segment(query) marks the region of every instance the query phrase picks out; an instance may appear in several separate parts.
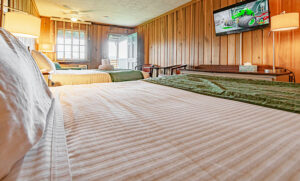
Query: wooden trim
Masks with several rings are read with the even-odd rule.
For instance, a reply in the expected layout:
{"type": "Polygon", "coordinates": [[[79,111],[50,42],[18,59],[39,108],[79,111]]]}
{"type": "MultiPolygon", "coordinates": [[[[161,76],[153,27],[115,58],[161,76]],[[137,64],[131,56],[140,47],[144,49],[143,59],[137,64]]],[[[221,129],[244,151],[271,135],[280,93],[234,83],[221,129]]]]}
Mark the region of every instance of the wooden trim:
{"type": "Polygon", "coordinates": [[[3,25],[3,18],[4,10],[3,12],[4,6],[4,2],[3,1],[5,0],[1,0],[0,4],[1,2],[1,7],[0,20],[0,27],[3,27],[2,23],[3,25]]]}
{"type": "MultiPolygon", "coordinates": [[[[63,22],[66,23],[64,22],[70,23],[74,23],[73,21],[67,19],[55,18],[51,17],[47,17],[43,16],[43,18],[50,18],[51,21],[58,21],[63,22]]],[[[75,23],[79,24],[91,25],[93,23],[89,22],[86,22],[79,21],[75,22],[75,23]]]]}
{"type": "MultiPolygon", "coordinates": [[[[65,46],[66,48],[65,43],[65,22],[63,22],[63,31],[64,45],[64,54],[63,61],[65,61],[65,53],[66,55],[65,51],[66,53],[65,48],[66,50],[65,46]]],[[[57,38],[57,37],[56,36],[56,38],[57,38]]],[[[56,56],[57,56],[57,55],[56,54],[56,56]]]]}
{"type": "MultiPolygon", "coordinates": [[[[4,0],[1,0],[1,9],[8,8],[9,11],[15,11],[22,12],[38,17],[40,17],[37,7],[34,0],[8,0],[8,4],[6,5],[4,5],[4,0]]],[[[3,19],[4,11],[1,10],[0,16],[0,24],[3,24],[3,19]]]]}
{"type": "Polygon", "coordinates": [[[192,67],[189,69],[186,70],[193,71],[207,72],[216,73],[229,73],[240,74],[244,74],[263,75],[276,75],[274,76],[288,75],[293,73],[288,70],[284,68],[280,67],[276,67],[276,69],[281,69],[282,71],[283,72],[269,73],[265,73],[266,68],[267,69],[271,69],[273,68],[272,66],[264,65],[260,65],[258,66],[258,70],[255,72],[240,72],[239,69],[239,65],[199,65],[201,66],[192,67]]]}
{"type": "MultiPolygon", "coordinates": [[[[79,24],[95,25],[107,26],[119,28],[133,29],[137,28],[135,27],[124,26],[109,24],[97,22],[90,22],[88,21],[84,22],[78,21],[80,22],[75,22],[79,24]]],[[[40,16],[44,18],[49,18],[54,21],[70,22],[72,23],[72,21],[67,19],[53,18],[55,17],[40,16]]]]}
{"type": "Polygon", "coordinates": [[[36,12],[39,17],[40,15],[40,14],[37,7],[35,0],[31,0],[31,1],[36,12]]]}
{"type": "Polygon", "coordinates": [[[56,63],[57,59],[57,23],[58,22],[54,21],[54,29],[55,27],[54,32],[54,44],[55,48],[53,49],[55,50],[54,57],[56,63]]]}
{"type": "Polygon", "coordinates": [[[131,27],[125,26],[115,25],[102,23],[96,22],[91,22],[92,25],[96,25],[107,26],[119,28],[134,29],[137,27],[131,27]]]}
{"type": "Polygon", "coordinates": [[[52,73],[48,72],[42,72],[43,75],[50,75],[52,73]]]}
{"type": "Polygon", "coordinates": [[[57,60],[58,63],[64,65],[75,64],[73,65],[82,64],[88,64],[91,62],[89,61],[63,61],[57,60]]]}

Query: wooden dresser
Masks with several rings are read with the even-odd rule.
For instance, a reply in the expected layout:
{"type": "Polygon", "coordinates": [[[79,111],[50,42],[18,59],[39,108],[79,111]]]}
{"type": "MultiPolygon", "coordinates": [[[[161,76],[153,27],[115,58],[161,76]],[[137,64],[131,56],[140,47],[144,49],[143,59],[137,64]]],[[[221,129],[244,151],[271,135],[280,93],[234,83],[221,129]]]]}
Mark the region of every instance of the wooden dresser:
{"type": "Polygon", "coordinates": [[[236,78],[242,78],[260,80],[276,81],[291,82],[295,82],[295,77],[294,73],[288,70],[283,68],[277,67],[277,70],[281,70],[280,72],[276,73],[265,73],[265,69],[272,69],[272,67],[270,66],[258,66],[258,71],[256,72],[240,72],[239,70],[239,66],[237,65],[202,65],[195,67],[191,67],[186,70],[182,70],[183,75],[184,74],[198,74],[203,75],[220,76],[236,78]]]}

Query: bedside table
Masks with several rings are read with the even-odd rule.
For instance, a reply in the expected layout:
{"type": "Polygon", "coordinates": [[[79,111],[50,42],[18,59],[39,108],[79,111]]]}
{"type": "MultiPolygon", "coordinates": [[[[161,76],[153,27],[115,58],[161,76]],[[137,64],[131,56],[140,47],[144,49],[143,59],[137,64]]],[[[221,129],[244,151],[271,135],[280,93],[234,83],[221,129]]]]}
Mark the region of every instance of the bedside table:
{"type": "Polygon", "coordinates": [[[44,78],[48,86],[52,86],[51,76],[52,72],[42,72],[44,78]]]}

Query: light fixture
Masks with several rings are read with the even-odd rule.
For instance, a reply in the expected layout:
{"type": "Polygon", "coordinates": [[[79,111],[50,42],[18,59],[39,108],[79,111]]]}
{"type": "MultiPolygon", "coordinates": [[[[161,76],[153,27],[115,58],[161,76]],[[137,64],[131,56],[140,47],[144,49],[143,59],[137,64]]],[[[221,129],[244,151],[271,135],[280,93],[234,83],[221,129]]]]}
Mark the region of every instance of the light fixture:
{"type": "Polygon", "coordinates": [[[72,22],[76,22],[78,19],[76,17],[72,17],[71,20],[72,22]]]}
{"type": "Polygon", "coordinates": [[[41,22],[40,18],[24,13],[20,12],[7,12],[6,14],[5,12],[4,25],[4,29],[5,29],[10,32],[16,36],[22,37],[37,38],[40,36],[40,32],[41,22]]]}
{"type": "Polygon", "coordinates": [[[273,33],[273,73],[276,73],[275,60],[275,32],[280,31],[284,31],[298,29],[299,27],[299,13],[286,13],[284,10],[284,12],[279,15],[278,15],[271,17],[271,30],[273,33]]]}
{"type": "Polygon", "coordinates": [[[271,31],[282,31],[298,29],[299,27],[299,13],[287,13],[283,12],[282,14],[274,16],[271,19],[271,31]]]}

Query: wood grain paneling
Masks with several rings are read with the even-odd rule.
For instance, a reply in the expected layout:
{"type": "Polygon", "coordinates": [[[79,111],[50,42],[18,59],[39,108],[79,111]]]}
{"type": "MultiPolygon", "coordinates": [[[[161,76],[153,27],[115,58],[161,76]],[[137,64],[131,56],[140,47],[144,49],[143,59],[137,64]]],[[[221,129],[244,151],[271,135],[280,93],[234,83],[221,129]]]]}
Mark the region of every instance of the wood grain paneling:
{"type": "Polygon", "coordinates": [[[134,29],[128,28],[117,27],[113,26],[96,24],[92,24],[90,28],[89,41],[89,47],[88,49],[89,61],[85,63],[83,63],[88,65],[90,69],[96,69],[101,64],[101,60],[103,59],[107,59],[108,57],[108,38],[109,34],[124,34],[128,35],[134,33],[135,31],[134,29]]]}
{"type": "MultiPolygon", "coordinates": [[[[144,43],[144,51],[143,58],[145,63],[149,63],[163,65],[185,64],[192,65],[202,65],[206,64],[221,65],[239,65],[240,61],[240,47],[242,47],[242,63],[249,62],[258,65],[272,65],[272,38],[269,27],[262,30],[258,30],[242,33],[242,44],[240,44],[240,34],[217,37],[215,35],[213,16],[213,10],[214,10],[242,1],[240,0],[194,0],[159,17],[145,23],[137,27],[140,36],[146,40],[140,42],[144,43]]],[[[295,72],[297,82],[300,82],[300,30],[276,33],[276,66],[281,66],[289,69],[295,72]]],[[[276,15],[283,11],[292,12],[300,12],[300,0],[269,0],[271,16],[276,15]]]]}
{"type": "Polygon", "coordinates": [[[4,26],[2,25],[3,21],[3,17],[4,11],[3,12],[4,6],[4,0],[0,0],[0,27],[4,26]]]}
{"type": "MultiPolygon", "coordinates": [[[[101,60],[108,58],[108,38],[109,34],[127,34],[125,35],[131,34],[135,32],[134,28],[124,28],[116,26],[96,24],[92,24],[88,29],[88,60],[85,62],[75,63],[77,62],[72,62],[72,64],[83,64],[87,65],[91,69],[99,68],[97,67],[101,64],[101,60]]],[[[41,17],[42,22],[41,27],[41,35],[39,39],[39,43],[50,43],[55,45],[55,25],[53,21],[48,17],[41,17]]],[[[47,53],[47,56],[55,62],[55,53],[47,53]]],[[[86,29],[86,25],[82,25],[80,29],[86,29]]],[[[145,30],[139,30],[147,33],[149,32],[145,28],[145,30]]],[[[66,23],[67,27],[70,24],[66,23]]],[[[58,24],[57,24],[57,26],[63,26],[58,24]]],[[[144,34],[143,32],[139,34],[144,34]]],[[[144,45],[147,46],[147,44],[144,45]]]]}
{"type": "Polygon", "coordinates": [[[0,27],[4,26],[3,25],[3,13],[9,11],[19,11],[23,12],[39,17],[39,13],[36,5],[34,0],[0,0],[0,27]],[[3,10],[5,11],[2,11],[3,10]]]}

